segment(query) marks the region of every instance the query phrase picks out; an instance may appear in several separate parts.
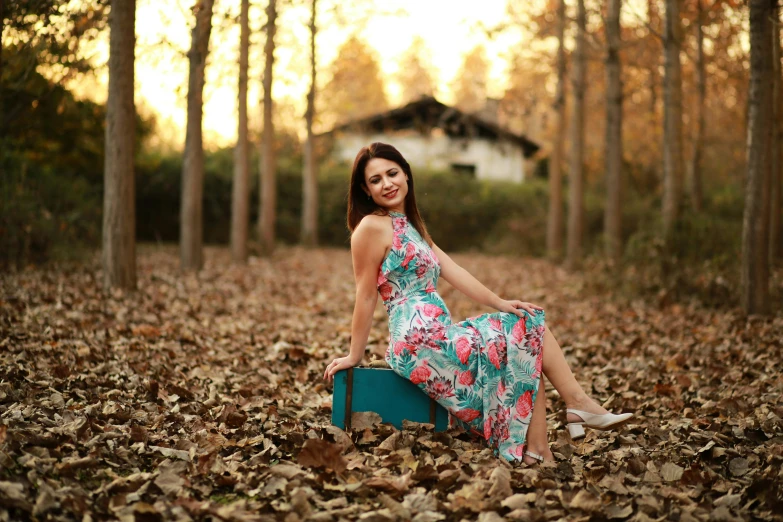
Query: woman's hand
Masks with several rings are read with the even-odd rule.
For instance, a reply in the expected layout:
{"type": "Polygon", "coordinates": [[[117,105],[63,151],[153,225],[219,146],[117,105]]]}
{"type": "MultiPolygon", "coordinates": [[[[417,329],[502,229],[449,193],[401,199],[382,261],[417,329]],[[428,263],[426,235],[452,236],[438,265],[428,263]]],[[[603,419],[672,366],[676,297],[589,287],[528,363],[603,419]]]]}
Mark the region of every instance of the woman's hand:
{"type": "Polygon", "coordinates": [[[531,316],[536,314],[536,310],[543,310],[543,308],[537,305],[528,302],[524,302],[517,300],[502,300],[497,307],[499,311],[513,313],[521,317],[525,317],[521,310],[526,310],[531,316]]]}
{"type": "Polygon", "coordinates": [[[361,362],[361,357],[357,360],[353,359],[350,355],[343,357],[334,359],[327,367],[324,374],[324,379],[331,381],[336,373],[341,370],[350,368],[355,366],[361,362]]]}

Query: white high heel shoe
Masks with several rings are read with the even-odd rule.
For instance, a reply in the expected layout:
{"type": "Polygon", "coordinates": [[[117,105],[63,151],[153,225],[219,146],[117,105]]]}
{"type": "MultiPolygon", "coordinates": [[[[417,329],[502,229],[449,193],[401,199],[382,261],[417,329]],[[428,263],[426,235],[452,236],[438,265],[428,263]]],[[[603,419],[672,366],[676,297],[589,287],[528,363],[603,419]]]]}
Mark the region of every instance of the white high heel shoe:
{"type": "Polygon", "coordinates": [[[572,440],[574,440],[585,436],[584,427],[600,430],[610,430],[624,424],[635,415],[632,413],[614,414],[610,413],[600,415],[569,408],[566,413],[571,413],[580,417],[583,421],[571,422],[567,422],[567,428],[572,440]]]}

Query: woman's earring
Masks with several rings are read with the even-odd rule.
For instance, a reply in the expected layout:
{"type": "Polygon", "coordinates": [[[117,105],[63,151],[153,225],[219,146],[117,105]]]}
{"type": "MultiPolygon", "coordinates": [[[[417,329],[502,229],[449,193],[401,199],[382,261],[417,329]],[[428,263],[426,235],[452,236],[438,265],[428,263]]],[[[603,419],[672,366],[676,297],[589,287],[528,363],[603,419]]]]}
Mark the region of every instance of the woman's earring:
{"type": "Polygon", "coordinates": [[[367,194],[367,199],[370,200],[371,198],[370,194],[367,194]]]}

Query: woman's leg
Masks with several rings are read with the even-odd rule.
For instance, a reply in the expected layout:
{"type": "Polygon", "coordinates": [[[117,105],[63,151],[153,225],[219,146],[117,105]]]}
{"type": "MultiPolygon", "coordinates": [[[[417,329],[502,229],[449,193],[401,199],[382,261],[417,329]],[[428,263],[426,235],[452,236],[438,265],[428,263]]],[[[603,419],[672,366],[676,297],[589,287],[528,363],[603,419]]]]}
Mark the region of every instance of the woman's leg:
{"type": "MultiPolygon", "coordinates": [[[[542,456],[547,460],[555,460],[549,448],[546,421],[546,402],[544,380],[541,379],[529,427],[528,428],[526,440],[527,440],[526,449],[531,452],[542,456]]],[[[524,462],[528,464],[536,463],[536,459],[528,456],[524,456],[524,462]]]]}
{"type": "MultiPolygon", "coordinates": [[[[567,363],[561,348],[548,327],[546,327],[544,338],[543,359],[542,369],[544,373],[563,399],[567,408],[572,408],[596,414],[604,414],[608,412],[589,397],[576,380],[567,363]]],[[[578,416],[569,413],[567,421],[573,422],[581,420],[578,416]]]]}

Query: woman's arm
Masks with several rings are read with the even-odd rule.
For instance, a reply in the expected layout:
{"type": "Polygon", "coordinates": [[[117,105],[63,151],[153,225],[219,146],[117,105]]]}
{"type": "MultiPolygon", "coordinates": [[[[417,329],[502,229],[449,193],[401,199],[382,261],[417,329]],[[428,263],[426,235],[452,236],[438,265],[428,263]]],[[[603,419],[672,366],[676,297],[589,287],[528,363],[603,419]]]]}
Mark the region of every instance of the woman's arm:
{"type": "Polygon", "coordinates": [[[331,380],[337,371],[355,366],[361,362],[365,352],[378,295],[377,282],[379,268],[388,249],[392,245],[393,233],[388,218],[371,215],[364,217],[351,236],[351,247],[356,287],[356,297],[352,321],[350,352],[347,356],[334,359],[327,367],[323,378],[331,380]]]}
{"type": "Polygon", "coordinates": [[[452,260],[449,256],[433,243],[432,247],[437,256],[441,266],[441,277],[461,292],[478,303],[506,312],[514,313],[519,316],[523,315],[520,308],[531,314],[543,308],[533,304],[516,300],[504,300],[487,288],[471,274],[452,260]]]}

